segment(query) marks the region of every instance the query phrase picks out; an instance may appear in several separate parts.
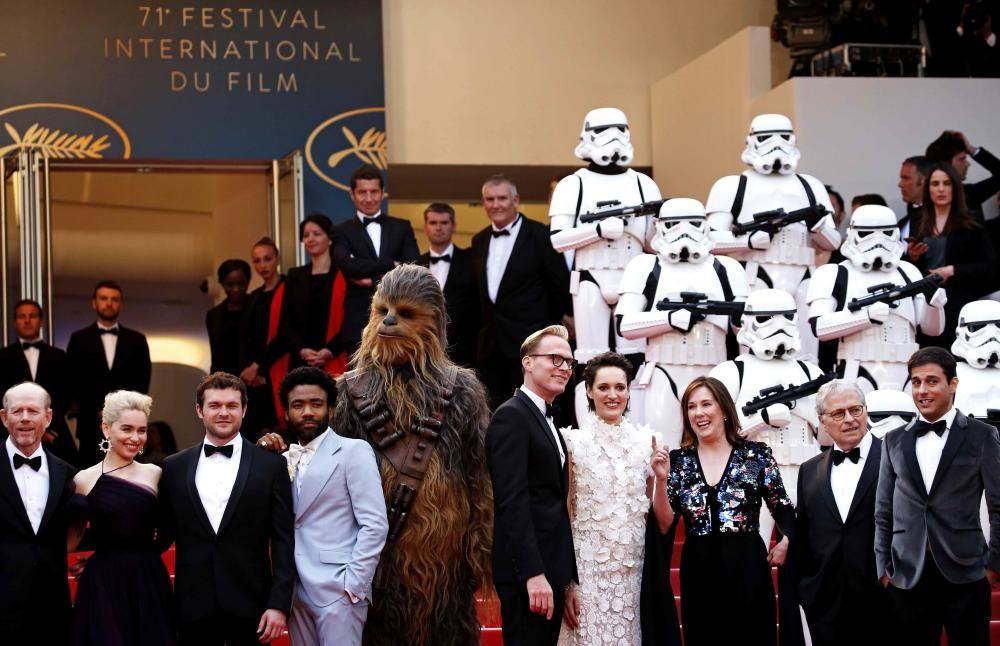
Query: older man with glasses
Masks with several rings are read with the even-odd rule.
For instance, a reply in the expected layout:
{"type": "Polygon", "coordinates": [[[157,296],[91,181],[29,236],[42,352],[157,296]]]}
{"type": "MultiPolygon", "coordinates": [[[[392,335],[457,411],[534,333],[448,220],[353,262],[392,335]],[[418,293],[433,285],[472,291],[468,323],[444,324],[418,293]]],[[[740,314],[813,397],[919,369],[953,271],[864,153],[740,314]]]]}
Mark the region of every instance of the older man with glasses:
{"type": "Polygon", "coordinates": [[[864,394],[854,382],[835,379],[821,388],[816,395],[816,407],[822,429],[833,439],[833,447],[802,464],[798,476],[797,540],[793,547],[798,574],[800,600],[805,611],[813,645],[850,643],[854,646],[883,643],[890,636],[887,594],[878,584],[873,547],[875,498],[881,455],[881,440],[869,433],[864,394]],[[866,628],[859,628],[857,618],[863,616],[875,618],[866,628]]]}

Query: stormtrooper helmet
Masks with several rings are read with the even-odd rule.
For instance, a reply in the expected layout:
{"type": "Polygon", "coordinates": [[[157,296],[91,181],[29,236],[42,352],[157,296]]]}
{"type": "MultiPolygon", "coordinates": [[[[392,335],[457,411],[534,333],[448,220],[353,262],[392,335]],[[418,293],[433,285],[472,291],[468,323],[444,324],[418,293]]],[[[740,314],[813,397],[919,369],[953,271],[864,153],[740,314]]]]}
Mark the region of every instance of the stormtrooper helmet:
{"type": "Polygon", "coordinates": [[[626,167],[634,158],[634,150],[631,143],[628,121],[625,113],[616,108],[597,108],[586,114],[580,136],[580,142],[574,152],[579,159],[591,161],[601,166],[617,165],[626,167]]]}
{"type": "Polygon", "coordinates": [[[661,258],[669,262],[688,262],[697,263],[709,258],[713,244],[709,236],[709,229],[704,205],[697,200],[689,198],[677,198],[664,201],[656,218],[656,233],[651,244],[661,258]]]}
{"type": "Polygon", "coordinates": [[[850,260],[855,267],[863,271],[890,271],[896,269],[905,251],[905,244],[901,239],[895,214],[889,207],[877,205],[865,205],[859,207],[852,213],[845,240],[841,248],[842,254],[850,260]]]}
{"type": "Polygon", "coordinates": [[[796,140],[791,121],[785,115],[771,114],[764,114],[756,116],[752,121],[746,141],[747,145],[742,155],[742,161],[751,166],[758,172],[764,174],[778,173],[784,175],[795,173],[800,157],[800,152],[796,145],[796,140]]]}
{"type": "Polygon", "coordinates": [[[881,438],[890,431],[906,426],[917,414],[911,395],[895,389],[883,389],[870,392],[865,397],[865,402],[868,414],[869,429],[875,437],[881,438]]]}
{"type": "Polygon", "coordinates": [[[981,300],[968,303],[960,310],[956,332],[956,338],[951,348],[952,353],[958,358],[964,359],[970,366],[978,369],[993,368],[1000,368],[1000,302],[989,300],[981,300]]]}
{"type": "Polygon", "coordinates": [[[738,342],[748,347],[755,356],[762,359],[788,359],[794,357],[801,345],[797,323],[797,309],[795,300],[787,291],[775,289],[765,289],[751,293],[746,301],[737,338],[738,342]]]}

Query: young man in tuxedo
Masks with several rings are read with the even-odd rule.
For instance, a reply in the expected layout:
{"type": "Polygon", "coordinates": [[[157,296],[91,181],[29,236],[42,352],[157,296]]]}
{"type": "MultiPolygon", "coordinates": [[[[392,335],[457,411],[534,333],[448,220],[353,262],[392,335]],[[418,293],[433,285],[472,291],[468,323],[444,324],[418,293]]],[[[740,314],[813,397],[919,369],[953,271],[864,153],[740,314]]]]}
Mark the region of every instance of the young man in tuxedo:
{"type": "Polygon", "coordinates": [[[26,299],[18,302],[14,308],[14,322],[17,339],[6,347],[0,350],[0,394],[16,384],[28,381],[37,383],[49,393],[53,414],[52,421],[45,433],[42,441],[50,452],[70,464],[77,465],[78,453],[65,417],[70,405],[69,378],[70,374],[66,354],[63,350],[50,345],[43,340],[41,331],[44,318],[41,306],[35,301],[26,299]]]}
{"type": "Polygon", "coordinates": [[[566,327],[550,326],[529,335],[520,348],[523,384],[494,414],[486,433],[486,448],[494,498],[493,576],[501,605],[503,640],[507,646],[557,644],[563,614],[565,586],[578,579],[569,515],[566,504],[569,484],[566,445],[552,418],[551,405],[556,396],[563,392],[572,374],[574,362],[566,327]]]}
{"type": "Polygon", "coordinates": [[[911,392],[919,416],[908,426],[884,436],[875,507],[875,540],[876,570],[881,584],[888,587],[890,600],[899,616],[901,643],[938,645],[943,625],[950,644],[985,645],[990,644],[991,590],[1000,577],[1000,440],[994,427],[970,418],[952,406],[958,382],[955,358],[943,348],[927,347],[916,351],[908,363],[911,392]],[[980,502],[985,489],[992,538],[987,546],[979,520],[980,502]]]}
{"type": "Polygon", "coordinates": [[[96,285],[91,304],[97,316],[96,323],[72,333],[67,349],[67,355],[70,363],[73,397],[77,410],[77,438],[79,443],[80,465],[89,467],[101,460],[97,444],[101,438],[100,427],[100,414],[106,394],[123,389],[148,394],[151,376],[151,361],[146,337],[141,333],[121,325],[118,321],[122,305],[122,288],[114,281],[102,281],[96,285]]]}
{"type": "Polygon", "coordinates": [[[0,464],[0,547],[0,633],[5,644],[68,644],[71,619],[70,598],[67,575],[67,505],[72,494],[75,469],[43,448],[43,437],[53,416],[48,393],[36,383],[22,383],[5,391],[0,418],[8,434],[0,464]]]}
{"type": "Polygon", "coordinates": [[[283,633],[290,608],[294,575],[292,494],[286,460],[247,441],[238,433],[246,410],[246,387],[238,377],[225,373],[214,373],[204,378],[197,390],[196,412],[206,427],[205,441],[165,459],[159,490],[164,525],[160,530],[176,541],[175,585],[181,641],[184,645],[231,646],[267,643],[283,633]]]}
{"type": "Polygon", "coordinates": [[[448,318],[447,333],[449,357],[456,363],[465,367],[474,367],[476,346],[479,324],[479,298],[469,250],[456,247],[452,240],[456,225],[454,209],[448,203],[436,202],[429,205],[424,212],[425,231],[431,248],[420,256],[418,264],[428,267],[440,284],[445,297],[448,318]]]}
{"type": "Polygon", "coordinates": [[[882,442],[868,431],[864,394],[854,382],[835,380],[821,387],[816,397],[816,407],[821,428],[833,439],[833,447],[803,463],[798,474],[797,539],[792,548],[797,569],[799,597],[805,611],[813,646],[833,646],[849,643],[858,646],[887,644],[891,636],[887,595],[877,581],[873,549],[875,492],[878,477],[882,442]],[[860,615],[873,618],[866,630],[858,630],[857,619],[860,615]]]}
{"type": "Polygon", "coordinates": [[[350,357],[360,344],[362,330],[368,320],[368,313],[375,287],[383,275],[400,264],[418,261],[419,253],[412,227],[409,221],[384,215],[381,207],[385,195],[382,175],[378,168],[366,164],[355,170],[351,177],[349,194],[356,208],[354,216],[334,227],[332,256],[334,263],[348,281],[344,302],[344,319],[341,331],[341,338],[350,357]]]}
{"type": "Polygon", "coordinates": [[[346,646],[360,646],[371,597],[371,586],[388,531],[387,512],[374,451],[366,441],[341,437],[330,428],[330,419],[336,399],[336,385],[322,369],[311,367],[300,367],[288,373],[279,388],[289,428],[297,440],[285,454],[292,477],[295,518],[295,563],[297,575],[289,627],[292,642],[298,644],[340,644],[346,646]]]}
{"type": "Polygon", "coordinates": [[[518,211],[519,197],[515,184],[503,175],[487,178],[482,188],[483,203],[492,224],[474,236],[471,249],[480,299],[480,319],[482,323],[477,346],[477,366],[480,377],[490,394],[492,408],[496,408],[508,398],[520,382],[520,363],[518,350],[522,340],[534,331],[551,324],[572,325],[572,309],[569,272],[564,257],[552,248],[548,226],[528,219],[518,211]]]}

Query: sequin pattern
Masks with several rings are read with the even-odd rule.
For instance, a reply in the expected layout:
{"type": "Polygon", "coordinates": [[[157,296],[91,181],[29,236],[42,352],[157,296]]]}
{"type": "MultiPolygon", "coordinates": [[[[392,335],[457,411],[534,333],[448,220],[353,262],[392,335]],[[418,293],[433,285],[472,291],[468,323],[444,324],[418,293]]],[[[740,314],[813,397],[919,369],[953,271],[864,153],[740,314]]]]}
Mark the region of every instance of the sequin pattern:
{"type": "Polygon", "coordinates": [[[772,513],[783,507],[791,508],[792,504],[785,490],[777,464],[769,447],[762,443],[749,441],[741,446],[734,447],[729,463],[717,487],[713,488],[706,483],[698,461],[696,448],[678,449],[670,452],[671,467],[669,485],[669,498],[675,513],[682,514],[687,535],[707,536],[714,532],[759,532],[759,515],[762,499],[772,513]],[[712,513],[711,495],[717,500],[717,515],[712,513]]]}

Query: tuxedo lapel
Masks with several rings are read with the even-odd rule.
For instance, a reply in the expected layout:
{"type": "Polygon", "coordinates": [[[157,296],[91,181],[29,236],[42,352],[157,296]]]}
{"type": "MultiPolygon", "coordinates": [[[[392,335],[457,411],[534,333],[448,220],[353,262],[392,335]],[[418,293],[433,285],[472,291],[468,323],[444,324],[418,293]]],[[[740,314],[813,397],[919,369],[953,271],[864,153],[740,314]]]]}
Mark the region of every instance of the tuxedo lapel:
{"type": "Polygon", "coordinates": [[[61,460],[57,460],[50,452],[46,452],[49,474],[49,488],[48,495],[42,518],[39,524],[39,528],[38,533],[40,534],[54,513],[62,497],[62,493],[66,485],[66,481],[68,473],[64,464],[61,460]]]}
{"type": "Polygon", "coordinates": [[[935,491],[959,449],[967,437],[966,428],[968,421],[967,417],[960,412],[957,412],[941,455],[938,466],[933,479],[929,495],[935,491]]]}
{"type": "Polygon", "coordinates": [[[873,436],[871,445],[868,452],[863,468],[862,472],[854,493],[847,517],[850,520],[858,507],[870,488],[874,486],[878,479],[881,451],[881,440],[873,436]]]}
{"type": "Polygon", "coordinates": [[[528,253],[528,249],[530,233],[526,217],[519,213],[518,215],[521,219],[517,236],[515,239],[508,261],[506,265],[497,290],[497,300],[499,300],[504,291],[504,287],[508,282],[508,278],[518,266],[519,258],[528,253]]]}
{"type": "MultiPolygon", "coordinates": [[[[352,218],[352,228],[356,236],[360,236],[360,240],[362,245],[367,248],[373,259],[379,259],[379,250],[375,249],[371,239],[367,233],[367,227],[361,223],[355,214],[352,218]]],[[[384,225],[381,230],[384,236],[386,227],[384,225]]]]}
{"type": "MultiPolygon", "coordinates": [[[[334,456],[341,450],[343,440],[331,430],[317,449],[316,453],[309,463],[301,483],[301,488],[295,508],[296,518],[300,518],[315,502],[317,498],[340,464],[334,456]]],[[[293,489],[300,488],[293,485],[293,489]]]]}
{"type": "Polygon", "coordinates": [[[559,468],[560,478],[562,478],[564,469],[561,463],[559,447],[546,419],[539,409],[523,391],[519,389],[515,391],[515,396],[520,402],[522,406],[526,408],[531,416],[537,423],[537,428],[542,432],[548,443],[555,452],[555,458],[556,464],[559,468]]]}
{"type": "Polygon", "coordinates": [[[191,506],[195,514],[203,524],[205,529],[211,534],[216,535],[209,520],[197,488],[196,479],[196,469],[203,452],[203,441],[190,449],[186,471],[186,476],[188,492],[191,502],[191,506]]]}
{"type": "Polygon", "coordinates": [[[835,519],[839,522],[843,522],[832,488],[831,480],[832,468],[832,448],[822,454],[814,474],[816,479],[816,487],[821,499],[822,499],[835,519]]]}
{"type": "Polygon", "coordinates": [[[252,465],[254,454],[254,445],[244,439],[240,439],[243,445],[240,463],[235,481],[225,510],[219,525],[219,529],[218,534],[222,534],[233,516],[252,469],[252,465]]]}
{"type": "MultiPolygon", "coordinates": [[[[15,342],[13,354],[15,358],[17,372],[14,378],[20,381],[35,381],[40,374],[36,374],[35,378],[32,377],[29,364],[26,356],[24,352],[20,347],[19,342],[15,342]]],[[[41,373],[42,358],[42,353],[40,349],[38,367],[37,373],[41,373]]]]}
{"type": "MultiPolygon", "coordinates": [[[[96,361],[94,366],[87,366],[88,370],[96,368],[106,374],[110,374],[111,370],[109,369],[101,333],[95,321],[87,330],[86,338],[90,347],[91,354],[95,357],[96,361]]],[[[117,360],[119,354],[120,346],[116,344],[115,360],[117,360]]]]}
{"type": "Polygon", "coordinates": [[[11,466],[9,453],[5,443],[0,443],[0,459],[0,497],[5,499],[27,535],[35,535],[15,481],[11,466]]]}
{"type": "MultiPolygon", "coordinates": [[[[906,461],[910,471],[913,474],[915,482],[913,484],[926,500],[928,494],[916,455],[915,448],[916,435],[912,430],[915,419],[903,432],[903,436],[901,442],[901,447],[906,461]]],[[[938,470],[940,471],[940,465],[938,470]]]]}

